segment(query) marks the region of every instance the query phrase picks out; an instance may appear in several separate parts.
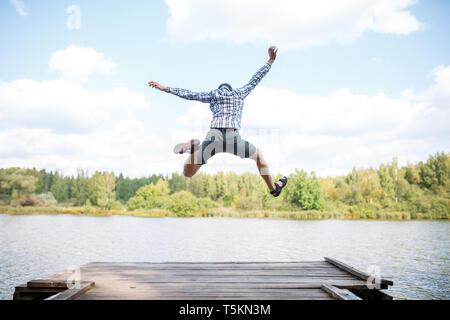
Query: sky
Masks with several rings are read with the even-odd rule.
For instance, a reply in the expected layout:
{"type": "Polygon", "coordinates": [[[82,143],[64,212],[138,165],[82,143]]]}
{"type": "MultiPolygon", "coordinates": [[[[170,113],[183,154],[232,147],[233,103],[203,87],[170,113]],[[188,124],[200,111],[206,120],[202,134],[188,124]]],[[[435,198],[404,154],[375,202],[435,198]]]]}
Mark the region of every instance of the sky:
{"type": "MultiPolygon", "coordinates": [[[[67,175],[75,174],[79,168],[120,173],[132,177],[181,172],[185,157],[171,153],[175,144],[194,138],[203,139],[210,125],[211,115],[207,104],[187,100],[147,87],[147,81],[154,80],[164,85],[199,91],[210,91],[225,81],[237,87],[245,84],[268,59],[267,48],[275,44],[279,49],[277,59],[267,75],[245,101],[240,135],[261,149],[273,173],[290,174],[297,168],[322,176],[347,174],[353,168],[377,167],[397,157],[401,165],[427,160],[429,155],[450,150],[450,2],[445,0],[320,0],[312,1],[290,0],[167,0],[163,1],[49,0],[1,0],[0,5],[0,167],[21,167],[63,171],[67,175]]],[[[221,153],[210,159],[200,172],[257,172],[254,161],[221,153]]]]}

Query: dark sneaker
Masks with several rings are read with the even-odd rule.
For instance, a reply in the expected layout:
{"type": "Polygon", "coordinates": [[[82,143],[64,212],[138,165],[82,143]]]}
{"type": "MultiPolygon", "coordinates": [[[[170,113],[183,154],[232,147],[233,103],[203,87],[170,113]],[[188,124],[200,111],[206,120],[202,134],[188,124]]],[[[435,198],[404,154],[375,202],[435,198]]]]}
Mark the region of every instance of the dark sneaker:
{"type": "Polygon", "coordinates": [[[288,179],[285,175],[284,177],[278,180],[275,184],[276,189],[270,192],[274,197],[278,197],[280,194],[283,188],[287,185],[288,179]]]}
{"type": "Polygon", "coordinates": [[[200,143],[201,142],[197,139],[193,139],[188,142],[184,143],[180,143],[175,146],[173,151],[176,154],[191,153],[195,151],[200,143]]]}

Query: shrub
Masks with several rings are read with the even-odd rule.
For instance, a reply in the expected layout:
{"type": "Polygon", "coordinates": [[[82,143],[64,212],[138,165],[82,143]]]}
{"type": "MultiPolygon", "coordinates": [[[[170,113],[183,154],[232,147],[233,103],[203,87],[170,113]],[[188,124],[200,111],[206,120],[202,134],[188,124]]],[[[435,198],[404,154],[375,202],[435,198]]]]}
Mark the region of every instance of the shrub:
{"type": "Polygon", "coordinates": [[[198,199],[198,203],[200,208],[203,209],[208,209],[217,208],[218,206],[218,204],[214,201],[209,198],[205,197],[198,199]]]}
{"type": "Polygon", "coordinates": [[[112,211],[113,210],[121,210],[125,209],[125,207],[121,202],[117,201],[112,201],[110,205],[112,211]]]}
{"type": "Polygon", "coordinates": [[[27,195],[26,197],[22,198],[13,198],[12,202],[11,200],[11,205],[14,206],[36,206],[39,204],[37,199],[35,195],[27,195]]]}
{"type": "Polygon", "coordinates": [[[248,197],[242,196],[237,199],[237,200],[235,204],[235,207],[240,210],[246,210],[244,211],[262,209],[262,201],[258,199],[255,197],[248,197]]]}
{"type": "Polygon", "coordinates": [[[192,216],[199,212],[200,206],[199,208],[199,203],[196,197],[187,191],[181,191],[174,194],[170,197],[170,202],[168,208],[171,212],[176,214],[178,216],[192,216]]]}
{"type": "Polygon", "coordinates": [[[135,197],[131,198],[128,202],[128,207],[130,210],[143,209],[160,209],[167,208],[168,204],[169,204],[170,200],[169,196],[156,196],[145,199],[141,197],[135,197]]]}
{"type": "Polygon", "coordinates": [[[88,199],[87,199],[85,204],[83,208],[83,212],[84,214],[88,214],[92,213],[92,205],[90,200],[88,199]]]}
{"type": "Polygon", "coordinates": [[[51,192],[46,193],[40,194],[36,196],[36,200],[39,206],[49,206],[56,205],[57,203],[57,201],[51,192]]]}
{"type": "Polygon", "coordinates": [[[5,205],[9,204],[11,199],[11,198],[12,197],[7,194],[0,194],[0,204],[5,205]]]}
{"type": "Polygon", "coordinates": [[[128,207],[130,210],[143,209],[166,208],[168,204],[169,200],[168,196],[169,192],[167,181],[160,179],[155,186],[153,183],[142,187],[138,189],[135,196],[129,199],[128,203],[128,207]]]}

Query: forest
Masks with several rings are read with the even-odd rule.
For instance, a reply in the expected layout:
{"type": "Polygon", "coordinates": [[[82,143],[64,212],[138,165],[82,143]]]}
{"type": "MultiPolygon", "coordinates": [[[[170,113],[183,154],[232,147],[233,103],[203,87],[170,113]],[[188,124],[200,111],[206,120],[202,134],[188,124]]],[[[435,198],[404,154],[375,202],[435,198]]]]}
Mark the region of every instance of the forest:
{"type": "Polygon", "coordinates": [[[200,173],[191,178],[186,178],[177,172],[170,175],[155,174],[140,178],[131,178],[109,172],[95,172],[91,174],[80,168],[75,176],[65,176],[60,172],[21,168],[0,168],[0,213],[48,212],[89,214],[98,213],[162,216],[236,216],[279,217],[317,219],[322,218],[373,219],[448,219],[450,210],[450,153],[441,152],[430,156],[427,161],[399,167],[397,159],[393,159],[391,163],[381,164],[378,168],[354,169],[346,175],[334,177],[317,177],[314,172],[308,173],[302,170],[297,170],[289,175],[289,182],[279,198],[272,198],[259,174],[247,173],[241,175],[219,172],[213,175],[200,173]]]}

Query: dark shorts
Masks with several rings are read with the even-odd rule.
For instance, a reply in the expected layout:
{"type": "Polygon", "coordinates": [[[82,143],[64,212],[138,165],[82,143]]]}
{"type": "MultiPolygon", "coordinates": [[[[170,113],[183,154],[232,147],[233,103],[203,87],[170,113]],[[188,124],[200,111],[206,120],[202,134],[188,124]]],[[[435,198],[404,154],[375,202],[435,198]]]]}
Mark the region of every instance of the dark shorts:
{"type": "Polygon", "coordinates": [[[232,129],[211,128],[208,132],[197,153],[197,156],[195,160],[195,164],[205,165],[210,158],[219,153],[226,152],[240,157],[241,158],[248,158],[256,153],[256,147],[251,143],[241,138],[238,130],[232,129]]]}

